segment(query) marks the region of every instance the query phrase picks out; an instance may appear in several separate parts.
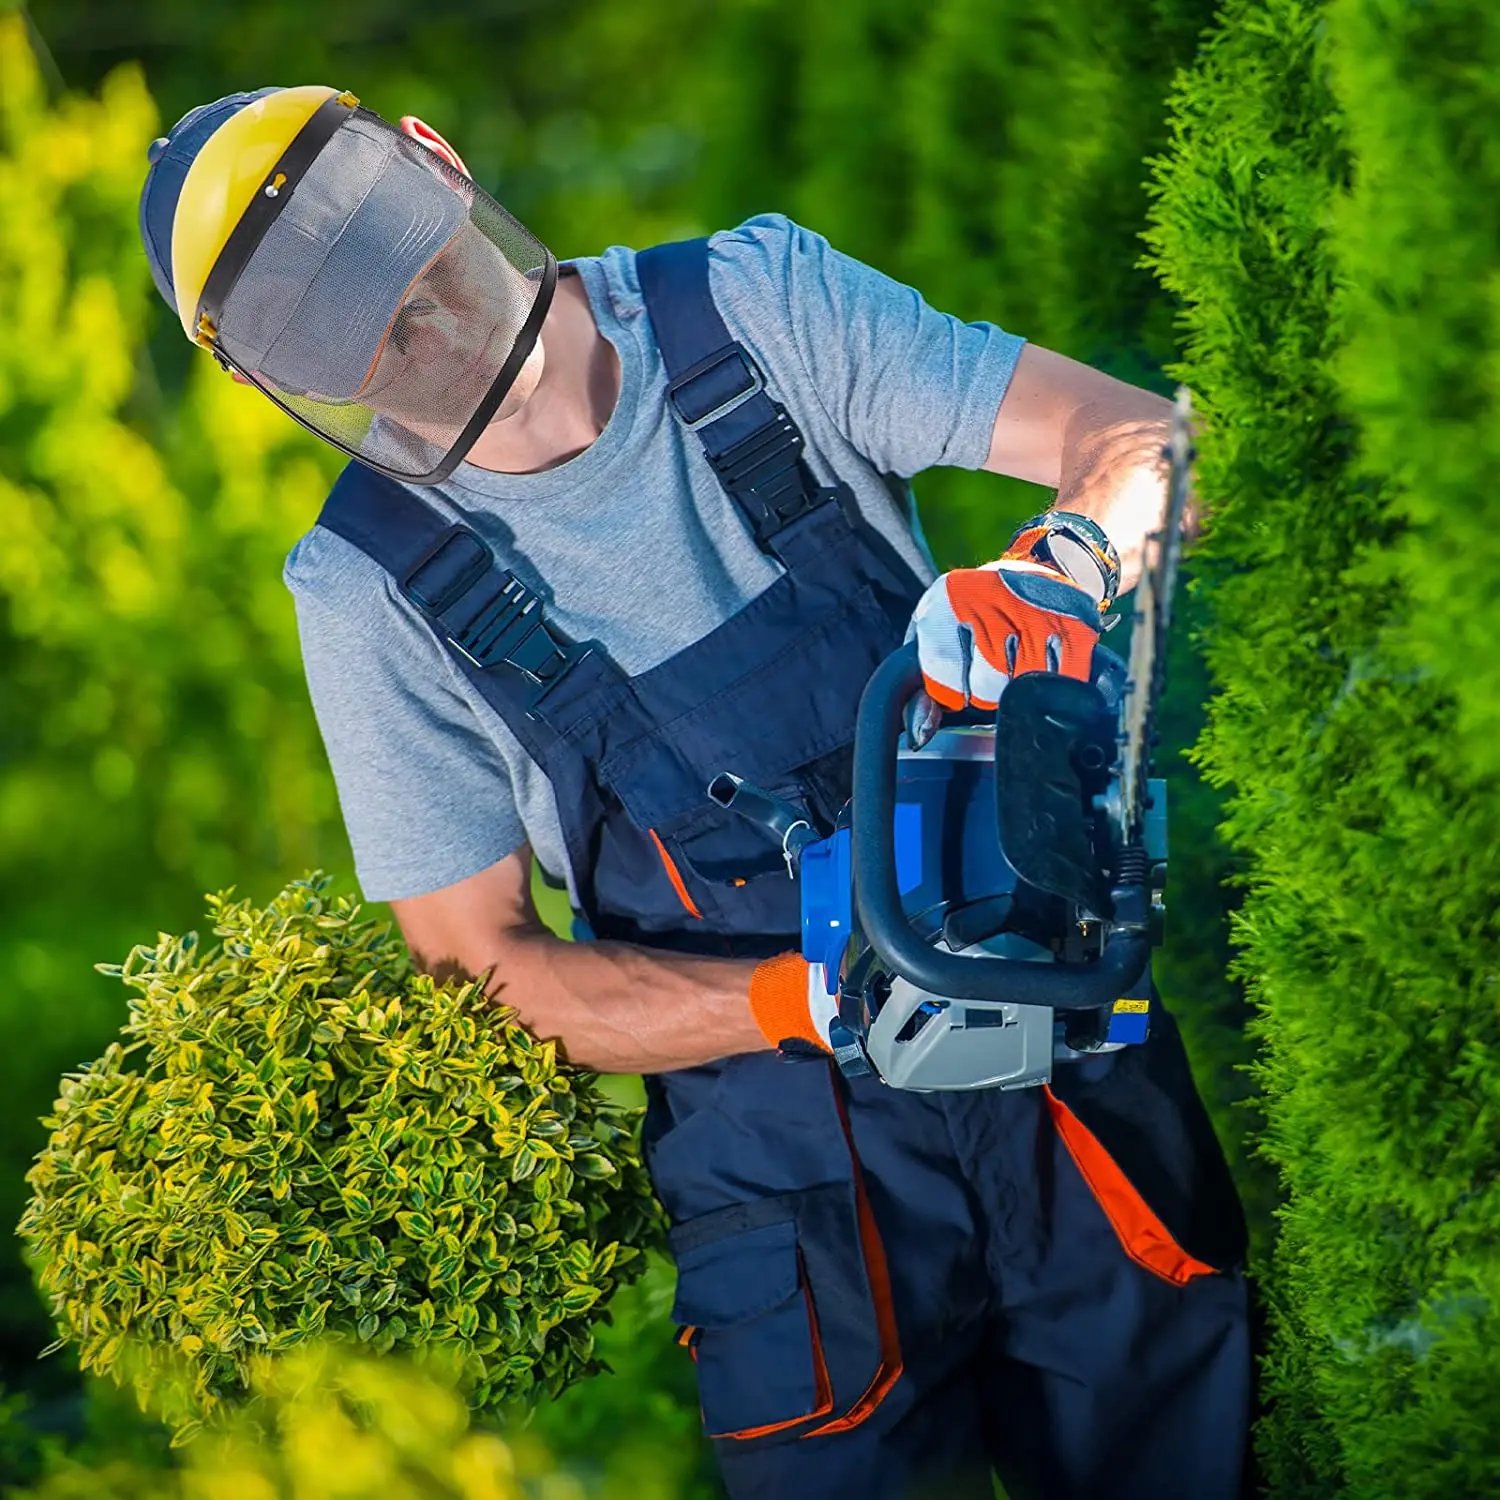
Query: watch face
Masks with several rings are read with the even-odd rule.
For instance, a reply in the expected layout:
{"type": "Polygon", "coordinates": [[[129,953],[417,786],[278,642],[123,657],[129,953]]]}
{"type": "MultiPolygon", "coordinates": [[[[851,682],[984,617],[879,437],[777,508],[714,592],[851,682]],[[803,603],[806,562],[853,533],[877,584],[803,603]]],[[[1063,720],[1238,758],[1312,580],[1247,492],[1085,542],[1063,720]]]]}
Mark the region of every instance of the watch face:
{"type": "Polygon", "coordinates": [[[1083,544],[1067,531],[1059,530],[1054,532],[1039,545],[1038,551],[1044,549],[1050,553],[1050,560],[1076,584],[1090,594],[1096,604],[1103,608],[1107,606],[1110,589],[1110,582],[1106,565],[1101,559],[1097,550],[1083,544]]]}
{"type": "Polygon", "coordinates": [[[1110,606],[1118,590],[1120,567],[1118,554],[1104,529],[1090,518],[1074,512],[1050,511],[1034,517],[1019,528],[1007,550],[1008,555],[1020,555],[1055,566],[1091,595],[1102,611],[1110,606]]]}

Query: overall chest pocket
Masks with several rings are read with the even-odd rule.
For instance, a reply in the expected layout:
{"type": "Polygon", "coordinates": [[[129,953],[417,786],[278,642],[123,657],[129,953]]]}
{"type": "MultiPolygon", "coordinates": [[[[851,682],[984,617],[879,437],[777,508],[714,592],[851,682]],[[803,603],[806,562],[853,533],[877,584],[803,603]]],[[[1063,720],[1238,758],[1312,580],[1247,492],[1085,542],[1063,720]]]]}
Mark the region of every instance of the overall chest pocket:
{"type": "Polygon", "coordinates": [[[657,725],[603,758],[597,772],[639,829],[664,828],[709,806],[706,789],[714,776],[727,770],[768,789],[852,740],[859,701],[870,674],[897,642],[894,629],[868,584],[862,585],[749,669],[726,682],[711,656],[692,669],[675,658],[669,663],[671,691],[653,689],[654,672],[646,674],[636,685],[645,711],[657,725]],[[682,676],[704,682],[701,697],[680,685],[682,676]]]}

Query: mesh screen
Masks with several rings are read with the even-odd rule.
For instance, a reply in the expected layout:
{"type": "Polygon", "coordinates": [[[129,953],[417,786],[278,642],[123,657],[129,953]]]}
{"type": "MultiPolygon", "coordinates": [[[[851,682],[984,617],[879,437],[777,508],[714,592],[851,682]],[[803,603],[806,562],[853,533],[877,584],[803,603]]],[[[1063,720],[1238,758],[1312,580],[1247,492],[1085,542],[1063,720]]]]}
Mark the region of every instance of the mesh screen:
{"type": "Polygon", "coordinates": [[[225,298],[218,320],[218,345],[230,362],[300,422],[347,453],[399,478],[431,482],[452,469],[514,382],[535,339],[555,270],[547,249],[496,202],[432,152],[364,110],[355,112],[298,182],[225,298]]]}

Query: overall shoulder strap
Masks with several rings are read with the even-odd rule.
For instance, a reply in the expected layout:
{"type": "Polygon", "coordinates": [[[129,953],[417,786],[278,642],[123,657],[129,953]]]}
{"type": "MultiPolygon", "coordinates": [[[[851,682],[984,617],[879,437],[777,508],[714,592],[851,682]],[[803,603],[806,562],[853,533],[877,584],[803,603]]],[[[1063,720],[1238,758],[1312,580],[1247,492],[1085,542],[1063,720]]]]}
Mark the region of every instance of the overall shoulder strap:
{"type": "Polygon", "coordinates": [[[403,595],[421,612],[442,642],[522,740],[535,737],[521,733],[516,707],[530,720],[541,721],[540,703],[591,650],[570,642],[545,621],[541,599],[509,570],[501,569],[487,543],[470,526],[454,522],[399,483],[352,461],[345,467],[323,507],[318,523],[356,546],[389,574],[403,595]]]}
{"type": "Polygon", "coordinates": [[[802,455],[805,441],[791,415],[766,392],[764,376],[747,350],[731,337],[709,290],[708,240],[702,238],[665,244],[637,253],[636,267],[643,298],[668,374],[667,404],[677,422],[697,437],[716,476],[741,511],[761,548],[780,558],[776,537],[802,517],[837,496],[837,490],[819,488],[802,455]]]}

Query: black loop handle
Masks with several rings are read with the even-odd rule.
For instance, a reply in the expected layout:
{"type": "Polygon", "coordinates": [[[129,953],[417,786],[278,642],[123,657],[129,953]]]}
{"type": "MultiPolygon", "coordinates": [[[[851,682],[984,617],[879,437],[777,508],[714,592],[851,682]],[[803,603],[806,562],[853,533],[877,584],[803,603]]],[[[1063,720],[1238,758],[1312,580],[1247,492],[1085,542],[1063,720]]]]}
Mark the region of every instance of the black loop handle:
{"type": "Polygon", "coordinates": [[[946,952],[920,940],[902,908],[895,857],[895,818],[898,753],[906,705],[923,684],[915,641],[896,649],[873,673],[862,696],[857,719],[853,775],[852,848],[855,908],[861,930],[882,961],[907,981],[930,993],[955,999],[1045,1006],[1057,1009],[1088,1009],[1111,1005],[1141,977],[1150,954],[1145,885],[1123,884],[1114,887],[1115,920],[1100,958],[1084,965],[1046,964],[987,955],[971,956],[946,952]]]}

